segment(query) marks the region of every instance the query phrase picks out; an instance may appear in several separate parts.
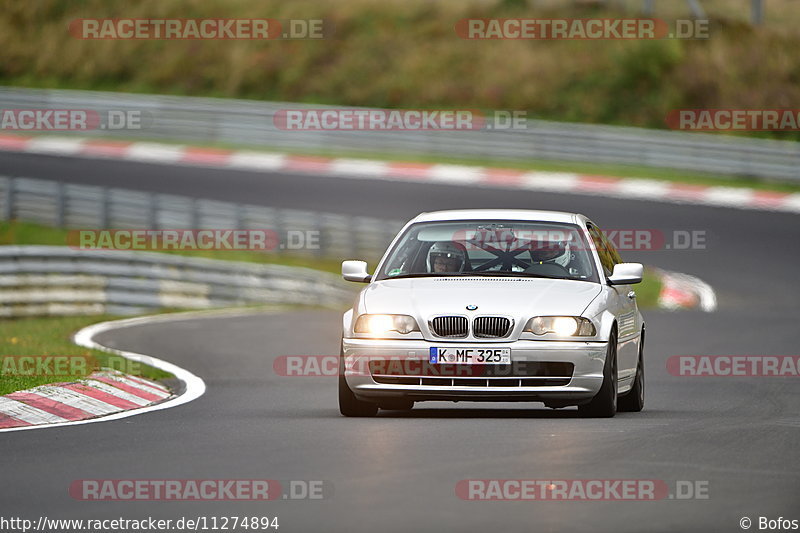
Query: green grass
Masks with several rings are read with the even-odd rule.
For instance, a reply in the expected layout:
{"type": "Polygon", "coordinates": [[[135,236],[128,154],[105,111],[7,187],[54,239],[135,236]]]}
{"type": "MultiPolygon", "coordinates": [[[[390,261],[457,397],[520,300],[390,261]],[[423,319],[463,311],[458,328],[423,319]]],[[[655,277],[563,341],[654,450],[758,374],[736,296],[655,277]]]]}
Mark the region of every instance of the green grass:
{"type": "Polygon", "coordinates": [[[0,395],[49,383],[73,381],[85,377],[94,370],[102,367],[118,369],[130,374],[156,380],[174,378],[172,374],[142,363],[131,361],[123,357],[76,346],[71,340],[72,334],[84,327],[98,322],[115,318],[111,316],[100,315],[96,316],[48,317],[0,319],[0,369],[0,395]],[[20,361],[13,356],[89,356],[88,361],[97,363],[93,368],[86,367],[86,373],[71,373],[82,369],[77,366],[68,367],[68,372],[56,371],[55,374],[30,376],[20,371],[20,361]]]}
{"type": "Polygon", "coordinates": [[[657,307],[659,297],[662,287],[661,279],[649,268],[645,268],[642,283],[638,284],[633,287],[636,293],[636,299],[639,307],[644,309],[657,307]]]}

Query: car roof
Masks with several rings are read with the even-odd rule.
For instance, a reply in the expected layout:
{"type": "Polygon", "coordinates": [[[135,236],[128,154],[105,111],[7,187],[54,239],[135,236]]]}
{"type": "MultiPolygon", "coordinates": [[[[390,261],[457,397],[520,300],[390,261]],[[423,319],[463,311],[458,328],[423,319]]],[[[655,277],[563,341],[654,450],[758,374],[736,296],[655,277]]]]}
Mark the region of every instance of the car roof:
{"type": "Polygon", "coordinates": [[[447,210],[422,213],[413,219],[411,223],[424,222],[462,220],[516,220],[569,223],[577,223],[579,218],[586,218],[579,214],[557,211],[502,209],[465,209],[463,210],[447,210]]]}

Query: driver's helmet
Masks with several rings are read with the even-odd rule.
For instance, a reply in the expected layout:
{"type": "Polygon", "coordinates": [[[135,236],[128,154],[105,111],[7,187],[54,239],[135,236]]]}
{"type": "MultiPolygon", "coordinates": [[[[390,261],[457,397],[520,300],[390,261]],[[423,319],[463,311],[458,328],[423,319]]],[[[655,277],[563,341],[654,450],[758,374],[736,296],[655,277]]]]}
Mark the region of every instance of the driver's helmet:
{"type": "Polygon", "coordinates": [[[464,249],[455,243],[448,241],[434,243],[428,251],[427,264],[429,272],[435,272],[434,264],[436,259],[448,261],[450,263],[446,271],[449,272],[459,272],[463,271],[465,264],[466,254],[464,249]]]}
{"type": "Polygon", "coordinates": [[[571,256],[570,247],[568,243],[564,241],[559,241],[554,240],[550,241],[540,241],[532,243],[530,252],[533,263],[554,263],[566,268],[570,261],[571,256]]]}

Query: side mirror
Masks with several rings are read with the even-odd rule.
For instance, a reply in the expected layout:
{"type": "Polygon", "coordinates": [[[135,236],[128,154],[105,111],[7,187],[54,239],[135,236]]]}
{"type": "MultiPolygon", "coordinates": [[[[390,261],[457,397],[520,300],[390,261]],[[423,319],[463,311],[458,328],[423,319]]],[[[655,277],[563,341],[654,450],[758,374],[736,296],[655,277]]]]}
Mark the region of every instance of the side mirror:
{"type": "Polygon", "coordinates": [[[634,284],[642,282],[643,272],[643,265],[639,263],[620,263],[615,265],[612,273],[608,280],[609,284],[614,285],[621,285],[634,284]]]}
{"type": "Polygon", "coordinates": [[[371,281],[371,276],[367,270],[367,263],[363,261],[355,260],[342,261],[342,275],[344,279],[348,281],[365,283],[371,281]]]}

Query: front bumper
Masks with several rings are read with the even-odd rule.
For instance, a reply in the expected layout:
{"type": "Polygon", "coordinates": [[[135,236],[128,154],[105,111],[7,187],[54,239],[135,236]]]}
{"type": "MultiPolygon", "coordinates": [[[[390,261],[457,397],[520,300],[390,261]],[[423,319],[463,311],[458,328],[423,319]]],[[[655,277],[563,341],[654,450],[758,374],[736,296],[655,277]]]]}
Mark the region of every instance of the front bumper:
{"type": "MultiPolygon", "coordinates": [[[[555,404],[583,403],[595,396],[601,387],[607,347],[605,342],[519,340],[505,343],[473,344],[482,347],[511,348],[512,368],[531,366],[558,368],[572,365],[571,375],[554,375],[523,377],[518,375],[492,371],[470,375],[448,374],[449,379],[426,379],[425,375],[407,371],[427,364],[431,346],[443,347],[456,344],[418,340],[344,339],[343,343],[344,373],[347,384],[357,398],[369,401],[394,399],[462,401],[539,401],[555,404]],[[397,383],[387,381],[380,371],[376,374],[370,367],[369,360],[400,360],[412,363],[403,366],[397,383]]],[[[470,343],[457,343],[462,346],[470,343]]]]}

